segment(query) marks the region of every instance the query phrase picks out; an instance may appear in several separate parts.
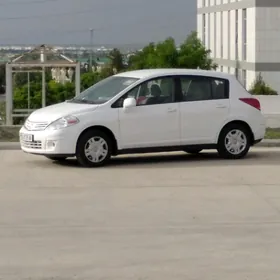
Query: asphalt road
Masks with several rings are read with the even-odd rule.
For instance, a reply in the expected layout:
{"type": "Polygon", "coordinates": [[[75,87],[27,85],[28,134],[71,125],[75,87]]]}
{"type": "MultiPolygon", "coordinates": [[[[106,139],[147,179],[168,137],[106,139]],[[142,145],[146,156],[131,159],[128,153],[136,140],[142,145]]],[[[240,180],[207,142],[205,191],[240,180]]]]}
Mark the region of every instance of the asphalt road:
{"type": "Polygon", "coordinates": [[[237,161],[220,160],[216,154],[211,153],[192,156],[181,154],[147,157],[130,157],[114,159],[110,166],[97,169],[87,169],[79,168],[74,160],[61,166],[43,158],[24,154],[20,151],[0,151],[0,279],[34,279],[124,280],[139,279],[164,280],[202,280],[278,280],[280,272],[279,260],[280,256],[280,149],[267,149],[255,148],[246,159],[237,161]]]}

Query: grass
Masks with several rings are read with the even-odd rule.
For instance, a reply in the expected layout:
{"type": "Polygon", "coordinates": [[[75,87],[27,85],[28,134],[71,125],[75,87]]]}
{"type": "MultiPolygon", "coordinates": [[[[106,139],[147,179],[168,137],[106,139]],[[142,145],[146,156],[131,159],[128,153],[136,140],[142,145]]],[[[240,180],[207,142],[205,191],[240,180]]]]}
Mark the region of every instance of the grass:
{"type": "Polygon", "coordinates": [[[265,139],[280,139],[280,128],[267,128],[266,131],[265,139]]]}
{"type": "Polygon", "coordinates": [[[18,142],[19,140],[19,131],[20,127],[17,126],[11,127],[0,126],[0,142],[18,142]]]}

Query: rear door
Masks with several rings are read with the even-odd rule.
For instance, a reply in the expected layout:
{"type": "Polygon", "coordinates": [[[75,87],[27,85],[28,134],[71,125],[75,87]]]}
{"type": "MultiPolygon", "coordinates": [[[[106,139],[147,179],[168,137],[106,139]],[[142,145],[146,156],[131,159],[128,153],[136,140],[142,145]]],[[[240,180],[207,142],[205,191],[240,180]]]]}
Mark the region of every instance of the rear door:
{"type": "Polygon", "coordinates": [[[214,143],[219,132],[223,124],[228,117],[230,104],[229,101],[229,80],[212,77],[198,76],[181,76],[179,81],[181,89],[180,113],[181,141],[183,145],[188,144],[207,144],[214,143]]]}

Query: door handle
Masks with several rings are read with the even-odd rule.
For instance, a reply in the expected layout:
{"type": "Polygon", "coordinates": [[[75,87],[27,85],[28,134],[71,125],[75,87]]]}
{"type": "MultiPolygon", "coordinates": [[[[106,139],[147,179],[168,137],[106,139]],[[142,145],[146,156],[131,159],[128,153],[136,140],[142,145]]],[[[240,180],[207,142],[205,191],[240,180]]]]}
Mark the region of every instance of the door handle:
{"type": "Polygon", "coordinates": [[[177,111],[177,109],[173,108],[168,108],[168,113],[172,113],[177,111]]]}
{"type": "Polygon", "coordinates": [[[218,104],[217,103],[216,108],[226,108],[226,105],[220,104],[218,104]]]}

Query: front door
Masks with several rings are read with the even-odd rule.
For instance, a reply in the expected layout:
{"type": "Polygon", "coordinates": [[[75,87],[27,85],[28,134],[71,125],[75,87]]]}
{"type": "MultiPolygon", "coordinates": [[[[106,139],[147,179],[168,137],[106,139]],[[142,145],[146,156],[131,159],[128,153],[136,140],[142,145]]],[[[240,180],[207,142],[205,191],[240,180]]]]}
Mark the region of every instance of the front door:
{"type": "Polygon", "coordinates": [[[207,144],[214,143],[221,128],[228,116],[229,112],[229,86],[227,80],[215,78],[199,76],[186,76],[181,78],[182,102],[180,102],[180,110],[181,114],[180,118],[181,128],[181,137],[183,145],[192,144],[207,144]]]}
{"type": "Polygon", "coordinates": [[[173,77],[159,77],[159,78],[147,81],[141,84],[129,92],[125,97],[134,97],[137,101],[137,106],[126,110],[119,108],[119,124],[121,140],[121,145],[122,149],[137,148],[154,147],[171,146],[180,144],[180,127],[179,123],[180,119],[179,108],[179,103],[175,101],[175,85],[173,77]]]}

